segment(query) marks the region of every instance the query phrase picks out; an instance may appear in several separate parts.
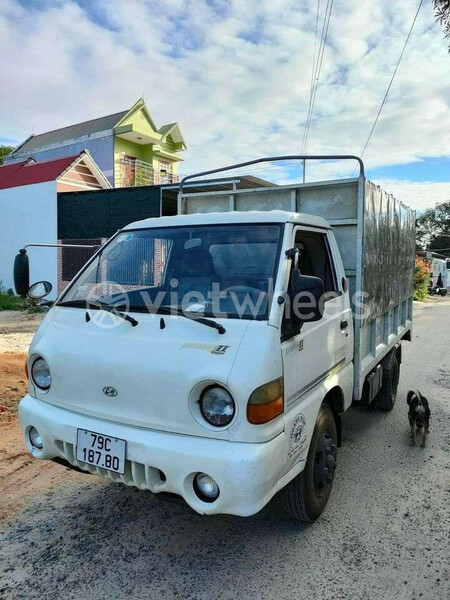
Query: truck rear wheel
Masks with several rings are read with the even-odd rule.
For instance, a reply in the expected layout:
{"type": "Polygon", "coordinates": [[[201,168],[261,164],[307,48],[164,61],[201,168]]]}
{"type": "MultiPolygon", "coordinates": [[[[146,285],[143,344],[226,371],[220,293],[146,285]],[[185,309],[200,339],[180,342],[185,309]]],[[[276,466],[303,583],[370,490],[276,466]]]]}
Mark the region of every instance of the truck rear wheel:
{"type": "Polygon", "coordinates": [[[335,421],[331,408],[326,404],[322,404],[317,417],[305,467],[303,471],[292,480],[281,492],[281,496],[284,507],[287,512],[293,519],[304,522],[314,522],[324,510],[331,492],[336,465],[337,445],[337,433],[335,421]]]}
{"type": "Polygon", "coordinates": [[[383,382],[376,402],[379,409],[387,411],[392,410],[396,402],[399,379],[400,371],[400,366],[396,351],[392,351],[386,358],[383,363],[383,382]]]}

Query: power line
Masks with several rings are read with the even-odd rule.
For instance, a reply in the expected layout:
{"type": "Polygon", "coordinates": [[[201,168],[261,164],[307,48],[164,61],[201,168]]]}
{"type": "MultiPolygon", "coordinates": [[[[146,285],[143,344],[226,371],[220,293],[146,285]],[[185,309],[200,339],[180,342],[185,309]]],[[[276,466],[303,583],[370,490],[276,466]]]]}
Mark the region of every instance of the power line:
{"type": "Polygon", "coordinates": [[[319,63],[314,92],[312,103],[310,118],[306,137],[305,146],[305,153],[307,152],[307,148],[309,131],[311,126],[314,107],[318,89],[323,60],[326,44],[331,16],[332,9],[334,0],[331,0],[329,7],[328,18],[325,13],[326,26],[324,20],[324,26],[325,28],[319,63]]]}
{"type": "Polygon", "coordinates": [[[369,134],[360,156],[362,158],[371,138],[385,103],[397,72],[399,66],[408,43],[415,24],[422,5],[424,0],[420,0],[418,7],[409,31],[402,50],[396,65],[389,84],[379,109],[376,117],[369,134]]]}
{"type": "Polygon", "coordinates": [[[327,38],[332,9],[334,0],[327,0],[321,36],[317,58],[315,75],[314,78],[314,85],[309,109],[304,134],[301,150],[301,154],[306,154],[307,152],[308,139],[314,108],[320,77],[327,38]]]}
{"type": "Polygon", "coordinates": [[[315,56],[314,57],[315,68],[313,68],[312,84],[310,92],[310,98],[307,116],[301,149],[301,154],[306,154],[307,140],[312,119],[312,115],[315,101],[316,91],[319,82],[322,63],[319,57],[323,56],[322,51],[322,47],[327,36],[327,20],[330,3],[330,0],[327,0],[327,4],[325,10],[324,20],[322,26],[322,31],[317,56],[317,60],[315,56]]]}
{"type": "Polygon", "coordinates": [[[314,50],[313,55],[311,75],[309,103],[308,107],[307,118],[305,124],[305,129],[302,144],[301,150],[301,154],[303,154],[303,147],[305,138],[306,126],[308,122],[311,108],[314,86],[316,67],[316,61],[317,41],[318,25],[320,9],[320,0],[317,0],[316,22],[315,27],[314,50]]]}

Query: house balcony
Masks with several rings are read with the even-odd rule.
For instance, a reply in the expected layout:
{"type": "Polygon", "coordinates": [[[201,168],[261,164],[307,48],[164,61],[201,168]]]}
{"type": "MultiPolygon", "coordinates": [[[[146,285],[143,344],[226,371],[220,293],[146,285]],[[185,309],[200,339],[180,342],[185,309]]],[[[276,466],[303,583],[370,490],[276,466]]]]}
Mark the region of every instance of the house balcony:
{"type": "Polygon", "coordinates": [[[118,163],[118,175],[116,178],[116,187],[129,187],[166,184],[178,182],[178,176],[172,172],[172,165],[169,163],[160,164],[159,168],[155,169],[152,164],[127,156],[120,156],[118,163]]]}

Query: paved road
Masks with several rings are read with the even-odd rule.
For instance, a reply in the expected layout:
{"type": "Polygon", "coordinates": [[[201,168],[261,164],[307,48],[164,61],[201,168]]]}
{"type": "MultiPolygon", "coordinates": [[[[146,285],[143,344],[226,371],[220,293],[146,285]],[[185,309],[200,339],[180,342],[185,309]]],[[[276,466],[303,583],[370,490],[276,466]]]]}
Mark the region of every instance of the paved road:
{"type": "Polygon", "coordinates": [[[150,598],[247,599],[409,599],[437,600],[450,598],[449,574],[450,524],[450,425],[450,298],[419,309],[412,345],[405,343],[399,399],[391,414],[350,409],[344,419],[345,443],[339,454],[339,467],[329,506],[319,522],[303,528],[277,516],[275,500],[261,514],[248,519],[229,517],[201,517],[184,507],[157,501],[152,495],[86,476],[40,497],[4,529],[0,542],[0,597],[6,599],[146,599],[150,598]],[[432,426],[427,449],[409,446],[405,396],[410,387],[418,387],[432,402],[432,426]]]}

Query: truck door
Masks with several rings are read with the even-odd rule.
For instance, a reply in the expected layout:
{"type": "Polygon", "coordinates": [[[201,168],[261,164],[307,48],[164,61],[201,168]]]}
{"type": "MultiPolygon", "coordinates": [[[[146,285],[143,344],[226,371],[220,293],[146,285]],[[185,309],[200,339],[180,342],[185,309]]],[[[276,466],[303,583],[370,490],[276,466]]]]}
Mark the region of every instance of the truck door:
{"type": "Polygon", "coordinates": [[[300,251],[298,264],[301,274],[319,277],[323,280],[325,289],[324,315],[320,321],[303,323],[300,333],[292,336],[283,336],[282,347],[285,377],[285,409],[288,410],[300,401],[311,390],[333,372],[343,367],[352,360],[353,326],[348,294],[343,288],[345,284],[342,278],[343,273],[340,259],[334,260],[333,252],[338,252],[336,247],[332,252],[326,233],[311,228],[299,227],[294,229],[294,244],[300,251]]]}

